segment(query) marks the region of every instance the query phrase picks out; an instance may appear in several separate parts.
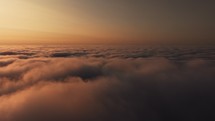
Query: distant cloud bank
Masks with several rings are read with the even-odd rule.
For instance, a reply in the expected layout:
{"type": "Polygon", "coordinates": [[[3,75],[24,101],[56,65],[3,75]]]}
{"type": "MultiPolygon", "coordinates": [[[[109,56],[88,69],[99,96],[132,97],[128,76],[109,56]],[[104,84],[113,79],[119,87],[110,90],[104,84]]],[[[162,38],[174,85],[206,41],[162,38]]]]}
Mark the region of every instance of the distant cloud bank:
{"type": "Polygon", "coordinates": [[[91,45],[85,46],[87,45],[62,46],[58,46],[55,45],[51,46],[0,46],[0,58],[13,58],[11,57],[23,59],[36,58],[46,57],[53,58],[67,58],[84,57],[105,58],[150,58],[154,57],[165,58],[169,60],[178,61],[184,61],[196,59],[201,59],[205,60],[214,61],[215,59],[215,48],[212,46],[177,46],[173,47],[165,46],[140,46],[136,45],[130,46],[109,46],[95,45],[91,45]]]}

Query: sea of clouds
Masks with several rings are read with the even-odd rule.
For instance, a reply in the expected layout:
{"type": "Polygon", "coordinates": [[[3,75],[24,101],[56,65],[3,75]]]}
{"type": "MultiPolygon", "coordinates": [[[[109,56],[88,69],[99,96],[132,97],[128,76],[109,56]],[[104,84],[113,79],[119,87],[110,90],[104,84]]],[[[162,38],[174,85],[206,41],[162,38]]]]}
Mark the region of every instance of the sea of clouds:
{"type": "Polygon", "coordinates": [[[4,47],[0,47],[0,121],[204,121],[211,121],[215,120],[214,110],[215,104],[215,48],[210,47],[194,48],[189,47],[184,48],[144,47],[114,47],[92,46],[85,47],[79,46],[68,47],[52,46],[8,46],[4,47]]]}

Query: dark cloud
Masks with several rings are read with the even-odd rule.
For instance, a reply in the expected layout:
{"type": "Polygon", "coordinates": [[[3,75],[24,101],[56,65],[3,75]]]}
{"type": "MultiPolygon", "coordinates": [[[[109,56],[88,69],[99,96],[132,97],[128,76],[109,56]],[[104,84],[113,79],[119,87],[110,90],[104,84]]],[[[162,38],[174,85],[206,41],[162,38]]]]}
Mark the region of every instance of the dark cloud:
{"type": "Polygon", "coordinates": [[[83,56],[87,55],[87,53],[81,52],[72,53],[68,52],[57,52],[59,53],[55,53],[51,54],[51,57],[76,57],[83,56]]]}
{"type": "Polygon", "coordinates": [[[0,62],[0,67],[3,67],[11,64],[17,60],[16,58],[12,58],[8,59],[1,59],[0,62]]]}
{"type": "Polygon", "coordinates": [[[214,120],[215,116],[213,115],[215,85],[214,78],[215,66],[213,61],[198,59],[187,61],[180,63],[164,58],[156,57],[144,59],[145,58],[95,58],[91,57],[67,58],[46,58],[21,59],[6,59],[1,61],[2,65],[0,68],[0,121],[87,121],[164,121],[172,121],[193,120],[197,121],[208,120],[206,121],[214,120]]]}

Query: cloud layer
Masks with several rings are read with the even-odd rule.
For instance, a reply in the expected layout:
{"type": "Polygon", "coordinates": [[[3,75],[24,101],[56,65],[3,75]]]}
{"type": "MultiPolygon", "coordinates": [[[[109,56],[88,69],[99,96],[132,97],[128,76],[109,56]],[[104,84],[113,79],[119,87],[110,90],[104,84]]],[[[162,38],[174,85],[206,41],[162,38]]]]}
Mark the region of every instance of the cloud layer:
{"type": "Polygon", "coordinates": [[[136,45],[130,46],[113,46],[91,45],[87,46],[76,45],[72,46],[13,46],[4,46],[6,47],[0,46],[0,58],[11,58],[11,57],[23,59],[43,57],[56,58],[69,58],[80,57],[113,58],[145,58],[160,57],[175,61],[185,61],[195,59],[201,59],[209,61],[215,61],[215,48],[212,46],[196,46],[190,47],[192,46],[177,46],[173,47],[163,46],[134,46],[136,45]]]}
{"type": "Polygon", "coordinates": [[[0,121],[90,121],[159,121],[206,120],[211,120],[215,119],[213,112],[214,108],[215,76],[214,74],[215,70],[214,62],[201,59],[196,59],[183,62],[177,62],[161,57],[139,58],[106,58],[84,57],[67,58],[39,57],[26,59],[22,59],[12,56],[0,59],[0,121]]]}

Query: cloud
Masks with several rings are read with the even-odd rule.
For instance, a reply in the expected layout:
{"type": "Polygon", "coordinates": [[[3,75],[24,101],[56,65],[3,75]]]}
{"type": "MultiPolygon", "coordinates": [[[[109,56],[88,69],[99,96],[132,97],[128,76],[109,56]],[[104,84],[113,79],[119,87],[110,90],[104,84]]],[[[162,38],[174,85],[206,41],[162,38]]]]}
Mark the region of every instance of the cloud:
{"type": "Polygon", "coordinates": [[[88,54],[84,52],[78,52],[74,53],[68,52],[56,52],[52,54],[51,57],[73,57],[76,56],[74,57],[84,56],[88,54]]]}
{"type": "Polygon", "coordinates": [[[214,51],[214,47],[187,47],[181,46],[171,47],[149,46],[116,46],[106,46],[96,45],[82,46],[75,45],[73,46],[28,46],[4,47],[0,48],[0,58],[10,58],[10,57],[22,59],[35,58],[41,58],[45,57],[54,58],[66,58],[87,57],[108,58],[151,58],[156,57],[165,58],[169,60],[178,61],[185,61],[189,60],[198,59],[213,61],[215,60],[214,51]]]}
{"type": "Polygon", "coordinates": [[[17,60],[16,58],[11,58],[7,59],[1,59],[0,62],[0,67],[3,67],[11,64],[17,60]]]}
{"type": "Polygon", "coordinates": [[[67,58],[50,58],[40,57],[42,58],[20,59],[5,59],[0,62],[0,121],[69,121],[73,120],[78,121],[87,121],[91,120],[98,121],[160,121],[164,120],[169,121],[176,120],[210,120],[215,118],[213,114],[214,99],[215,86],[214,77],[215,68],[214,63],[210,61],[199,59],[192,60],[184,62],[177,62],[162,58],[155,57],[146,59],[142,58],[129,58],[125,59],[119,58],[95,58],[91,57],[67,58]]]}

